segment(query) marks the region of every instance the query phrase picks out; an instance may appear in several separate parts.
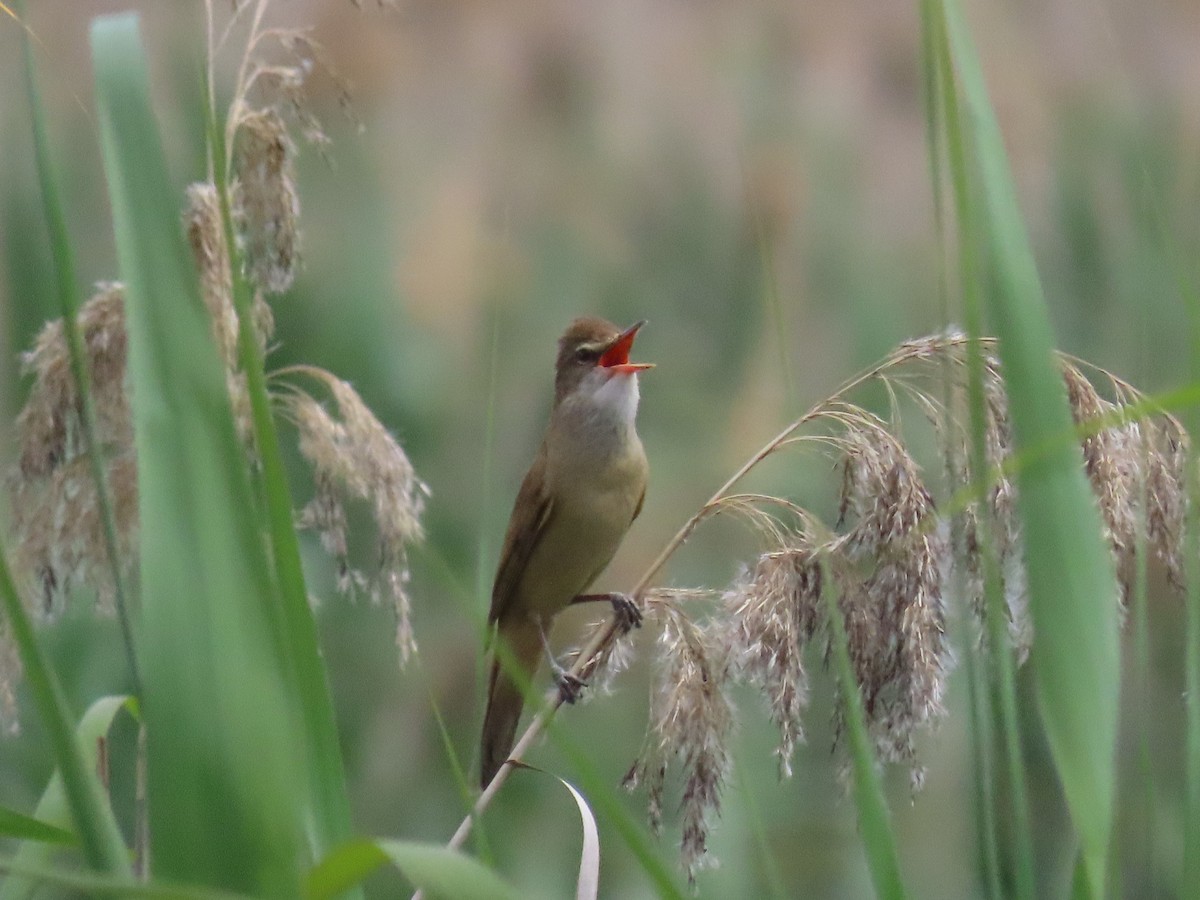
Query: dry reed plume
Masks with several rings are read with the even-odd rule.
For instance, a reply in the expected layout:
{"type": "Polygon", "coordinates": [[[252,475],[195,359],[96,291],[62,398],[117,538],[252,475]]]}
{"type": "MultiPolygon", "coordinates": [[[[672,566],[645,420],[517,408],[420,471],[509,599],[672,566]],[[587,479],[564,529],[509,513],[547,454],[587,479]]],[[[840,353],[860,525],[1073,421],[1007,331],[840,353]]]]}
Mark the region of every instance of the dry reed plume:
{"type": "MultiPolygon", "coordinates": [[[[303,32],[270,28],[264,24],[268,1],[235,3],[222,35],[217,36],[212,3],[208,3],[210,97],[216,56],[242,25],[247,34],[224,132],[230,181],[225,199],[234,234],[226,234],[220,191],[211,161],[208,179],[187,188],[181,222],[196,266],[201,294],[224,369],[234,419],[252,464],[255,458],[254,428],[245,365],[262,364],[274,334],[274,317],[268,298],[289,289],[300,262],[299,197],[293,168],[297,150],[287,127],[290,120],[306,140],[323,149],[328,141],[305,101],[308,76],[321,68],[320,47],[303,32]],[[232,258],[251,297],[249,331],[255,354],[241,347],[232,258]],[[282,63],[265,57],[283,54],[282,63]]],[[[340,568],[339,588],[345,592],[360,586],[395,608],[397,641],[403,659],[415,648],[409,617],[407,546],[421,536],[420,521],[426,490],[401,447],[348,383],[317,367],[305,365],[270,377],[280,413],[298,427],[301,454],[312,465],[316,494],[297,516],[298,525],[315,529],[340,568]],[[365,575],[350,569],[345,500],[365,500],[374,516],[378,538],[375,569],[365,575]],[[305,374],[332,398],[336,413],[283,376],[305,374]]],[[[16,422],[20,457],[8,477],[16,542],[15,567],[47,615],[57,610],[70,587],[83,585],[96,592],[100,610],[111,611],[114,581],[105,550],[102,512],[81,433],[80,402],[61,322],[48,323],[22,361],[22,372],[34,377],[28,399],[16,422]]],[[[122,285],[102,284],[78,312],[97,423],[96,443],[103,453],[119,552],[124,567],[133,569],[137,544],[136,456],[126,374],[126,339],[122,285]]],[[[0,629],[0,726],[15,728],[14,685],[21,672],[6,632],[0,629]]],[[[343,106],[349,95],[338,81],[343,106]]]]}
{"type": "MultiPolygon", "coordinates": [[[[635,588],[651,621],[661,624],[645,745],[626,776],[626,786],[646,789],[651,826],[658,831],[672,770],[678,769],[682,860],[690,880],[709,861],[705,848],[728,769],[735,718],[730,689],[739,682],[757,688],[780,735],[776,753],[782,778],[790,775],[793,750],[804,737],[803,719],[809,696],[806,647],[816,644],[817,659],[828,659],[830,634],[822,590],[832,578],[846,629],[852,666],[878,760],[907,764],[915,791],[925,775],[916,757],[916,737],[943,717],[946,676],[954,660],[946,635],[948,604],[975,620],[979,642],[985,641],[981,544],[985,531],[1000,563],[1012,650],[1023,660],[1032,641],[1016,506],[1015,465],[1002,373],[991,341],[982,341],[987,472],[981,482],[968,473],[967,358],[971,343],[959,333],[910,341],[801,417],[757,453],[680,531],[635,588]],[[764,549],[723,592],[648,587],[671,556],[703,520],[728,513],[751,523],[764,549]],[[836,463],[842,479],[837,520],[830,526],[790,498],[734,492],[735,485],[760,463],[789,449],[813,449],[836,463]],[[946,499],[938,510],[932,485],[908,449],[912,413],[928,422],[940,453],[946,499]],[[886,419],[850,401],[851,392],[869,382],[882,384],[891,402],[886,419]]],[[[1180,423],[1112,374],[1062,356],[1061,370],[1078,429],[1082,458],[1103,517],[1121,591],[1112,601],[1123,605],[1132,589],[1139,547],[1153,551],[1178,586],[1186,499],[1184,476],[1188,439],[1180,423]]],[[[611,626],[596,633],[572,671],[584,678],[608,664],[619,636],[611,626]]],[[[835,734],[840,748],[843,712],[837,709],[835,734]]]]}

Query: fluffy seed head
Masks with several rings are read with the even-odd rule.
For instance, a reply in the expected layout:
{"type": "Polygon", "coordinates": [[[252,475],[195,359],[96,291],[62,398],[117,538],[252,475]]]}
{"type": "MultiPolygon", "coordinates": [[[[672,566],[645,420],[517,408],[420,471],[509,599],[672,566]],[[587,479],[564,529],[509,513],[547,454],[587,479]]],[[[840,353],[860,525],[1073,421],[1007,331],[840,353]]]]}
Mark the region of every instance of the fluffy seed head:
{"type": "MultiPolygon", "coordinates": [[[[114,585],[104,540],[103,520],[90,465],[85,454],[59,465],[46,478],[17,481],[13,487],[13,525],[17,538],[15,562],[27,595],[40,597],[45,613],[56,612],[61,598],[76,584],[94,586],[101,611],[112,612],[114,585]]],[[[116,527],[119,556],[127,569],[131,566],[136,544],[137,510],[136,466],[132,450],[125,451],[107,461],[106,473],[116,527]]]]}
{"type": "Polygon", "coordinates": [[[1086,471],[1103,517],[1105,532],[1116,567],[1121,588],[1122,607],[1126,606],[1133,589],[1138,525],[1142,507],[1143,462],[1145,457],[1141,430],[1137,422],[1103,425],[1104,418],[1113,418],[1118,409],[1116,405],[1101,398],[1096,389],[1075,366],[1067,364],[1062,368],[1075,425],[1083,430],[1081,446],[1086,471]]]}
{"type": "Polygon", "coordinates": [[[263,292],[282,293],[289,288],[294,278],[299,258],[299,199],[295,181],[293,161],[295,150],[282,117],[272,109],[247,113],[239,122],[234,160],[237,181],[234,193],[236,220],[251,279],[263,292]]]}
{"type": "Polygon", "coordinates": [[[791,777],[791,761],[796,744],[803,740],[802,715],[808,704],[808,678],[803,663],[803,652],[818,623],[821,598],[821,569],[810,548],[800,536],[796,546],[762,554],[754,565],[722,596],[727,623],[727,652],[741,675],[761,690],[766,698],[772,720],[780,730],[780,743],[776,750],[781,777],[791,777]]]}
{"type": "MultiPolygon", "coordinates": [[[[668,769],[682,759],[687,782],[683,800],[684,864],[692,878],[703,858],[709,816],[718,803],[733,715],[725,690],[730,681],[741,679],[762,691],[778,729],[781,774],[786,775],[794,746],[801,738],[808,687],[803,654],[814,637],[832,638],[822,588],[835,589],[847,636],[853,674],[879,761],[908,763],[914,791],[922,785],[925,771],[915,762],[918,729],[935,724],[944,714],[945,677],[954,660],[944,633],[948,582],[965,583],[968,603],[981,622],[984,614],[983,556],[994,553],[1008,611],[1010,640],[1023,661],[1032,641],[1022,537],[1016,506],[1014,442],[1002,372],[991,341],[983,341],[983,473],[968,467],[971,433],[966,408],[969,340],[959,334],[908,341],[869,374],[887,387],[893,416],[886,420],[836,394],[799,419],[755,456],[741,474],[787,446],[834,449],[842,472],[839,520],[832,530],[790,498],[750,493],[724,493],[706,504],[679,534],[682,541],[699,522],[716,514],[736,513],[768,547],[733,583],[705,619],[688,618],[689,597],[667,591],[655,608],[662,623],[660,675],[653,690],[647,744],[625,779],[628,786],[646,786],[652,827],[660,826],[668,769]],[[957,522],[954,545],[906,442],[901,420],[909,399],[929,422],[943,454],[957,522]],[[974,481],[987,482],[977,491],[968,490],[974,481]]],[[[1146,541],[1165,562],[1173,583],[1182,582],[1181,541],[1186,511],[1187,436],[1177,421],[1164,414],[1133,413],[1125,407],[1149,405],[1131,386],[1098,369],[1116,397],[1103,399],[1089,376],[1065,357],[1060,362],[1075,420],[1081,427],[1081,452],[1125,591],[1129,590],[1143,520],[1146,541]]],[[[839,736],[844,726],[840,709],[835,714],[839,736]]]]}
{"type": "MultiPolygon", "coordinates": [[[[35,377],[28,399],[16,422],[20,446],[19,477],[29,479],[47,477],[58,464],[82,454],[83,444],[79,400],[61,320],[53,320],[41,330],[32,349],[21,356],[21,373],[35,377]]],[[[122,285],[113,283],[97,285],[97,292],[80,308],[77,322],[83,341],[98,429],[97,437],[102,445],[128,446],[132,439],[132,421],[124,387],[127,348],[122,285]]]]}
{"type": "MultiPolygon", "coordinates": [[[[20,459],[8,479],[13,515],[15,569],[22,584],[31,590],[24,595],[41,597],[41,609],[51,613],[73,581],[94,586],[101,609],[110,610],[114,589],[104,537],[102,516],[83,437],[80,405],[61,319],[44,326],[32,350],[22,355],[22,371],[35,377],[29,396],[17,420],[20,459]]],[[[131,565],[136,525],[136,471],[132,454],[132,421],[124,384],[127,348],[122,287],[105,283],[80,309],[77,323],[82,336],[96,420],[97,440],[104,457],[116,521],[119,553],[125,566],[131,565]]]]}
{"type": "Polygon", "coordinates": [[[720,634],[702,629],[668,603],[652,607],[662,617],[663,625],[659,640],[660,671],[651,698],[650,726],[643,752],[624,780],[628,788],[645,782],[650,799],[650,825],[657,831],[661,825],[662,799],[667,770],[672,762],[680,763],[683,773],[681,858],[692,884],[699,870],[716,864],[707,853],[707,839],[713,816],[719,812],[720,796],[730,765],[729,746],[734,725],[734,710],[726,689],[730,673],[720,634]]]}
{"type": "Polygon", "coordinates": [[[321,382],[333,398],[336,416],[308,394],[293,386],[282,395],[285,409],[299,431],[301,454],[313,464],[315,495],[300,513],[300,525],[318,531],[324,546],[341,568],[339,588],[368,587],[375,602],[386,596],[396,610],[397,642],[403,660],[416,648],[409,617],[407,546],[422,536],[420,517],[428,489],[418,478],[402,447],[378,420],[349,384],[314,366],[300,370],[321,382]],[[351,569],[348,556],[345,503],[350,497],[369,503],[378,533],[378,572],[368,579],[351,569]]]}
{"type": "Polygon", "coordinates": [[[1147,536],[1158,557],[1165,563],[1171,581],[1179,589],[1184,588],[1183,543],[1184,525],[1187,507],[1186,467],[1189,454],[1189,438],[1177,419],[1163,415],[1145,426],[1148,450],[1146,495],[1147,499],[1147,536]]]}
{"type": "Polygon", "coordinates": [[[202,298],[208,311],[215,340],[227,369],[237,368],[238,320],[232,300],[232,284],[228,254],[216,188],[211,183],[193,183],[187,187],[184,219],[185,229],[199,277],[202,298]]]}

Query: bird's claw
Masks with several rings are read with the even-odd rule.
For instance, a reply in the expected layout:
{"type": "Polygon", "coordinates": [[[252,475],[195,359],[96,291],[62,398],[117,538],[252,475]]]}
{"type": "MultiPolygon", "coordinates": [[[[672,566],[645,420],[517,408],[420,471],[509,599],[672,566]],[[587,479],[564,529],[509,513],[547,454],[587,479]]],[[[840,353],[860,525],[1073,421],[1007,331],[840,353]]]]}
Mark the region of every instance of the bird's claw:
{"type": "Polygon", "coordinates": [[[609,598],[612,605],[617,627],[621,635],[626,634],[634,628],[641,628],[643,620],[643,614],[641,608],[631,596],[621,593],[612,593],[609,598]]]}
{"type": "Polygon", "coordinates": [[[558,690],[561,701],[566,704],[574,704],[580,697],[584,688],[588,687],[587,682],[557,665],[554,672],[554,680],[558,690]]]}

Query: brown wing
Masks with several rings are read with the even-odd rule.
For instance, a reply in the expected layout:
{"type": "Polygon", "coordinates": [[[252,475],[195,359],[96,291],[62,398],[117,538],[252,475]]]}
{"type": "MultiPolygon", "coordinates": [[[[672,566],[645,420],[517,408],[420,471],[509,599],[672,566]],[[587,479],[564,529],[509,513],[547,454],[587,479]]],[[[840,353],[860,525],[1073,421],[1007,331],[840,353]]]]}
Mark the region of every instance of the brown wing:
{"type": "Polygon", "coordinates": [[[546,462],[544,448],[540,449],[519,490],[510,519],[493,588],[491,605],[488,619],[489,625],[495,623],[512,604],[522,575],[534,550],[544,533],[553,513],[551,498],[545,491],[545,472],[546,462]]]}

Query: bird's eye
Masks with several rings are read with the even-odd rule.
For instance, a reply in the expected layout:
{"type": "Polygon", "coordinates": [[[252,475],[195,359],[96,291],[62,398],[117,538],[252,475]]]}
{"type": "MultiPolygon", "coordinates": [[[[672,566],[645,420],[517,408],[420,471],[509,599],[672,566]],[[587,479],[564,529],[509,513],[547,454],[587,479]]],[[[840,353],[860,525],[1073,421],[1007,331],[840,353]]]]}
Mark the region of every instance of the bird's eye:
{"type": "Polygon", "coordinates": [[[595,348],[589,347],[580,347],[575,354],[575,358],[581,362],[596,362],[601,355],[601,351],[595,348]]]}

